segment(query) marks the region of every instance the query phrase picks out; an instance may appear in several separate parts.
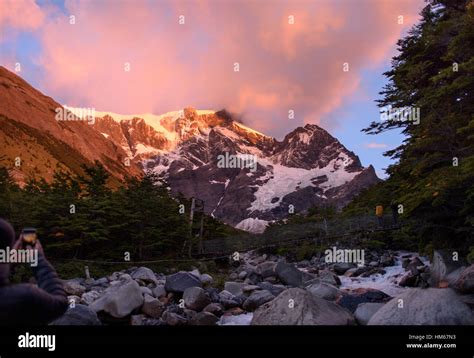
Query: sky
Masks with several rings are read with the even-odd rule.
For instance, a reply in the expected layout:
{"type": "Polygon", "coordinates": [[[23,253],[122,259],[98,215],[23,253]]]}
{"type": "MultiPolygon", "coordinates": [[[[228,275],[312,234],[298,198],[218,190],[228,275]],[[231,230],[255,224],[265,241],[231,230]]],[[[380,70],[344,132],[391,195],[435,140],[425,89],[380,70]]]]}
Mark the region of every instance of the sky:
{"type": "Polygon", "coordinates": [[[128,114],[137,113],[164,113],[190,106],[200,109],[226,109],[239,114],[246,125],[279,139],[292,130],[307,123],[315,123],[327,130],[360,157],[363,165],[373,164],[379,177],[385,178],[384,170],[392,161],[382,153],[400,144],[403,139],[400,133],[392,132],[370,137],[359,130],[380,119],[380,114],[375,102],[387,79],[381,74],[390,68],[390,60],[397,52],[396,42],[418,21],[424,0],[94,0],[0,0],[0,64],[13,71],[21,66],[17,73],[36,88],[64,105],[128,114]]]}

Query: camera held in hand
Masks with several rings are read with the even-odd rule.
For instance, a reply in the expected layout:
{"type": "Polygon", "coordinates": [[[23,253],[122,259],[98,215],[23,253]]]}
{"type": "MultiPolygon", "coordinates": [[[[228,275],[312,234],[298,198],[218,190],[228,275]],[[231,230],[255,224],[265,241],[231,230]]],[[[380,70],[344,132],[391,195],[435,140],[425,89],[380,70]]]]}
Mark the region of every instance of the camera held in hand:
{"type": "Polygon", "coordinates": [[[34,228],[24,228],[21,233],[21,237],[24,244],[27,245],[31,246],[35,246],[37,239],[37,230],[34,228]]]}

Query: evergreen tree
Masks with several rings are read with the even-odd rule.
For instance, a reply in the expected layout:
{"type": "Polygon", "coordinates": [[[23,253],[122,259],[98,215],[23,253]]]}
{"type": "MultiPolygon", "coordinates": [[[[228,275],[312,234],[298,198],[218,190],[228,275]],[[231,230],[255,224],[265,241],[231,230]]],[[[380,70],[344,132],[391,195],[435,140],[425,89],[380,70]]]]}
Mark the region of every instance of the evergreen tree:
{"type": "Polygon", "coordinates": [[[407,37],[398,42],[400,54],[393,59],[391,70],[384,74],[390,81],[381,93],[382,97],[378,102],[381,108],[420,109],[420,122],[391,119],[374,122],[365,130],[369,135],[400,128],[405,136],[404,144],[384,154],[398,160],[388,168],[389,179],[376,189],[378,201],[395,201],[404,206],[404,214],[413,219],[412,234],[420,238],[423,244],[447,245],[465,248],[473,239],[474,135],[474,4],[467,0],[431,0],[423,10],[421,22],[410,31],[407,37]]]}

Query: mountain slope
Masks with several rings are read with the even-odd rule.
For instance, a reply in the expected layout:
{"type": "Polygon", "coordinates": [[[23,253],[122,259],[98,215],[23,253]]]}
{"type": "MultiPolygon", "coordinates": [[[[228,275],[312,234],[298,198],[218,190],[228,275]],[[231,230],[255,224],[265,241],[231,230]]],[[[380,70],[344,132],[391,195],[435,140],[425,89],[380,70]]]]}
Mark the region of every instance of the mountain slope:
{"type": "Polygon", "coordinates": [[[128,168],[125,164],[126,153],[121,146],[116,145],[114,141],[108,140],[94,129],[85,121],[56,121],[56,110],[63,107],[48,96],[44,95],[35,89],[17,75],[0,66],[0,128],[1,164],[11,168],[11,172],[18,182],[23,183],[30,177],[43,178],[50,181],[55,170],[60,169],[76,173],[82,173],[81,164],[91,164],[96,160],[102,163],[115,179],[120,180],[126,175],[141,175],[140,169],[133,162],[128,168]]]}
{"type": "Polygon", "coordinates": [[[204,200],[206,212],[238,228],[258,232],[262,232],[268,222],[282,219],[294,213],[303,212],[315,205],[331,205],[341,208],[363,189],[379,181],[372,166],[364,168],[355,154],[349,151],[336,139],[323,129],[315,125],[308,125],[297,128],[280,141],[253,130],[236,121],[225,111],[197,111],[190,107],[181,111],[171,112],[160,116],[146,115],[126,116],[102,112],[93,127],[120,146],[135,159],[140,161],[144,169],[154,171],[166,178],[173,194],[180,193],[187,197],[194,197],[204,200]],[[220,155],[255,159],[254,165],[237,167],[220,165],[220,155]]]}

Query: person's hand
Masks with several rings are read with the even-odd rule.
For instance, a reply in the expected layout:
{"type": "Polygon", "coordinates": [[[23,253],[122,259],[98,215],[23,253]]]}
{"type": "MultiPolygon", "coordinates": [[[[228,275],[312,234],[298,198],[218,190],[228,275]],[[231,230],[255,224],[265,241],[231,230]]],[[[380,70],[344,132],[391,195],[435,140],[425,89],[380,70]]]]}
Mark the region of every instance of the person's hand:
{"type": "Polygon", "coordinates": [[[23,247],[23,239],[21,235],[20,236],[15,242],[11,249],[14,250],[21,250],[23,247]]]}
{"type": "Polygon", "coordinates": [[[38,254],[43,255],[44,255],[44,250],[41,243],[40,242],[37,238],[34,245],[25,244],[24,240],[23,242],[23,237],[20,235],[19,239],[15,242],[12,248],[12,249],[19,250],[24,249],[28,250],[31,249],[38,250],[38,254]]]}
{"type": "Polygon", "coordinates": [[[38,251],[38,255],[41,256],[41,255],[44,256],[44,250],[40,241],[38,240],[40,239],[37,239],[33,248],[34,249],[38,251]]]}

